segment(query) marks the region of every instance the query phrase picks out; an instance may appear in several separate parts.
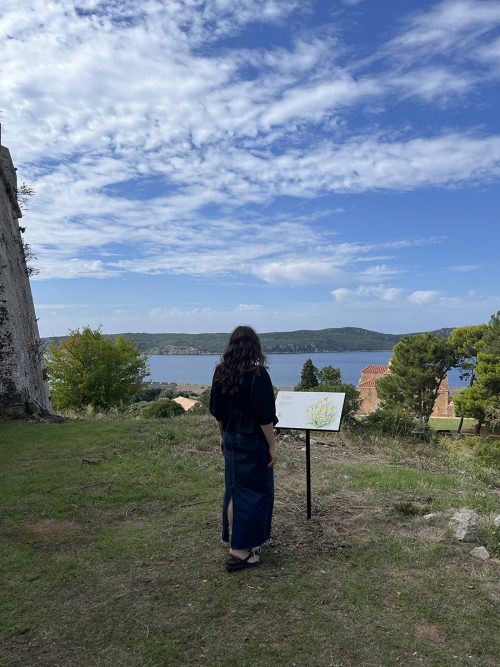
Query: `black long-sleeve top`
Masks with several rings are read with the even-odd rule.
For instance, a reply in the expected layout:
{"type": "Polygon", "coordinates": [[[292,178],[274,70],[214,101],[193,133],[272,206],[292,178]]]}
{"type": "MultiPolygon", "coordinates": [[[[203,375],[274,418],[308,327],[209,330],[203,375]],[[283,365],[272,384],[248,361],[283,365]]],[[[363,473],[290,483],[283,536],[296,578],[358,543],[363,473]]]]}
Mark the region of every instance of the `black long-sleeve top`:
{"type": "Polygon", "coordinates": [[[242,433],[255,433],[260,432],[260,424],[277,423],[273,386],[268,371],[263,367],[258,366],[244,372],[242,384],[234,394],[223,393],[221,385],[216,381],[216,372],[213,378],[209,411],[218,421],[222,422],[224,431],[242,433]]]}

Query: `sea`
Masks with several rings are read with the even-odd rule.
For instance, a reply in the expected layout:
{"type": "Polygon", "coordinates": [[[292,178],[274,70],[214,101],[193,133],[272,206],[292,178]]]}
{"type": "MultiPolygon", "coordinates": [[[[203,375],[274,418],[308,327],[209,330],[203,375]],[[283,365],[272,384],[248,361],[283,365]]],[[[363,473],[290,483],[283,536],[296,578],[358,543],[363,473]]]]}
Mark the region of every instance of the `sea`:
{"type": "MultiPolygon", "coordinates": [[[[279,387],[292,387],[299,383],[302,366],[306,360],[310,358],[316,367],[332,366],[340,369],[343,382],[357,385],[362,367],[372,364],[386,364],[391,356],[391,351],[369,351],[367,352],[307,353],[285,354],[271,354],[267,356],[269,370],[273,384],[279,387]]],[[[149,359],[150,374],[148,380],[155,382],[168,382],[192,384],[211,384],[214,368],[220,359],[220,355],[151,355],[149,359]]],[[[452,369],[449,374],[449,385],[457,387],[464,386],[465,382],[460,379],[458,370],[452,369]]]]}

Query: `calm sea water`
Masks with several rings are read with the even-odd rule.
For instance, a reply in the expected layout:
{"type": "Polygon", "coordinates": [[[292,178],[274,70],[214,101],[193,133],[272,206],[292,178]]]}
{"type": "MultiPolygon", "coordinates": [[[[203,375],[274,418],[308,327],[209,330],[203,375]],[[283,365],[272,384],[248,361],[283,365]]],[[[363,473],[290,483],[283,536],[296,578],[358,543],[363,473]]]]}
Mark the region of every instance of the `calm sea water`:
{"type": "MultiPolygon", "coordinates": [[[[268,355],[269,369],[274,386],[289,387],[299,383],[302,366],[307,359],[311,358],[315,366],[320,367],[331,365],[341,370],[343,382],[357,385],[362,367],[372,364],[386,364],[391,356],[391,351],[379,352],[349,352],[327,353],[281,354],[268,355]]],[[[211,384],[214,369],[220,358],[219,355],[153,355],[149,357],[150,371],[150,380],[158,382],[171,382],[201,384],[211,384]]],[[[457,371],[452,370],[449,375],[450,386],[460,386],[464,384],[459,378],[457,371]]]]}

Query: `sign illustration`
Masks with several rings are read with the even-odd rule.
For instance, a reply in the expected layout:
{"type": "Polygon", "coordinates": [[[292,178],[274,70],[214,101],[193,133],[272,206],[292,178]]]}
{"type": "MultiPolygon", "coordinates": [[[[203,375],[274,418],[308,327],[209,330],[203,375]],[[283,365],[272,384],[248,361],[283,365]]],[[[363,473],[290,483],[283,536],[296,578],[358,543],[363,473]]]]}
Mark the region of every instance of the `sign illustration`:
{"type": "Polygon", "coordinates": [[[276,412],[278,419],[277,428],[282,428],[310,430],[339,431],[345,396],[345,393],[323,392],[301,392],[279,391],[276,401],[276,412]]]}

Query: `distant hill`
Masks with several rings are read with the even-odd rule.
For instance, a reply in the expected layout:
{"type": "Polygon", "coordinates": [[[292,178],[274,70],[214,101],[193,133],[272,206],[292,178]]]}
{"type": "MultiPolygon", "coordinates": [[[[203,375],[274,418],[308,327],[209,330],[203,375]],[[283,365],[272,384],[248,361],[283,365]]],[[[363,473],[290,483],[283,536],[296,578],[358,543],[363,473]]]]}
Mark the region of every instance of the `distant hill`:
{"type": "MultiPolygon", "coordinates": [[[[298,353],[360,351],[381,351],[390,350],[402,337],[415,334],[385,334],[360,328],[346,327],[315,330],[305,330],[262,333],[260,337],[265,353],[298,353]]],[[[203,333],[199,334],[171,333],[152,334],[146,333],[128,333],[108,335],[113,338],[119,335],[132,340],[140,351],[149,355],[196,354],[221,354],[229,334],[225,333],[203,333]]],[[[453,328],[444,328],[430,332],[448,338],[453,328]]],[[[56,344],[65,337],[53,337],[42,339],[45,344],[51,342],[56,344]]]]}

